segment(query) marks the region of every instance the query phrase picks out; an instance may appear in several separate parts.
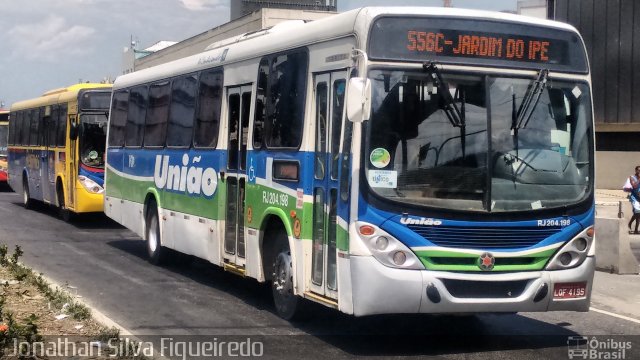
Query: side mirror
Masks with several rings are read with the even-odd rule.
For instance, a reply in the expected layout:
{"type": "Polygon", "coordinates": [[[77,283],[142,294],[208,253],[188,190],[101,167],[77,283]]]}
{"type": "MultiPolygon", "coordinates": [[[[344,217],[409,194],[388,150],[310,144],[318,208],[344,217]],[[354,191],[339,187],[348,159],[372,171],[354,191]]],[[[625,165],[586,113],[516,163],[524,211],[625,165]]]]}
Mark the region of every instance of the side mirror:
{"type": "Polygon", "coordinates": [[[347,95],[347,100],[346,104],[347,110],[347,116],[349,120],[355,123],[364,121],[370,119],[371,99],[371,80],[364,78],[351,78],[349,81],[349,85],[347,95]]]}
{"type": "Polygon", "coordinates": [[[73,122],[72,121],[69,131],[69,135],[70,139],[75,141],[78,137],[78,127],[77,123],[73,122]]]}

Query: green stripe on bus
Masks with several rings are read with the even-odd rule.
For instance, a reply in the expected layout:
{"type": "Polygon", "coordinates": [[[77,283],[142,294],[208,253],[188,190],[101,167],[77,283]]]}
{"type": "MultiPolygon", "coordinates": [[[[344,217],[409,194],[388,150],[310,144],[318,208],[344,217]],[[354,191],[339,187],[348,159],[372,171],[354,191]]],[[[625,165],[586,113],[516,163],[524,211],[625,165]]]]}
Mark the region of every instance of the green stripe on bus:
{"type": "MultiPolygon", "coordinates": [[[[425,251],[414,251],[424,265],[427,270],[448,271],[467,271],[476,272],[483,271],[478,265],[479,254],[459,252],[453,252],[442,250],[427,250],[425,251]]],[[[495,265],[491,271],[497,272],[502,271],[527,271],[542,270],[551,256],[555,253],[557,249],[550,249],[543,251],[520,256],[508,257],[496,257],[495,265]]]]}

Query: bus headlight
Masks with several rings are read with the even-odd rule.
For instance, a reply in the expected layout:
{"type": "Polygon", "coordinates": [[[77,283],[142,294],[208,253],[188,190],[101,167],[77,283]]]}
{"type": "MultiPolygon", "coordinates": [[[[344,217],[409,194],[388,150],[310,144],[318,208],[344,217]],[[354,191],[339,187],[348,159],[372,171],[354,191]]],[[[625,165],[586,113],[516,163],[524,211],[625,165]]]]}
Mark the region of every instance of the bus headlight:
{"type": "Polygon", "coordinates": [[[358,222],[357,226],[359,234],[365,244],[373,256],[384,265],[392,268],[411,269],[424,269],[424,266],[415,254],[404,244],[389,234],[375,226],[362,222],[358,222]]]}
{"type": "Polygon", "coordinates": [[[593,255],[594,241],[594,229],[593,226],[584,230],[563,246],[553,257],[546,267],[546,270],[562,270],[576,267],[582,264],[587,257],[593,255]]]}
{"type": "Polygon", "coordinates": [[[103,192],[104,191],[103,187],[87,177],[82,175],[78,176],[79,181],[85,189],[89,192],[99,194],[103,192]]]}

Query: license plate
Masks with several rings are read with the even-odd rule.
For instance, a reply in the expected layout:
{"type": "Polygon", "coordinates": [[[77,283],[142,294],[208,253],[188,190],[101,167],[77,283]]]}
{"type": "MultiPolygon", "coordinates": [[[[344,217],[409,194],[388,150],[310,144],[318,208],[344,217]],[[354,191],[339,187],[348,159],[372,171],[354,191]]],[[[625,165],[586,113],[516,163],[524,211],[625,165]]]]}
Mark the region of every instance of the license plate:
{"type": "Polygon", "coordinates": [[[556,283],[554,286],[553,299],[562,299],[581,298],[586,296],[586,282],[581,282],[579,283],[556,283]]]}

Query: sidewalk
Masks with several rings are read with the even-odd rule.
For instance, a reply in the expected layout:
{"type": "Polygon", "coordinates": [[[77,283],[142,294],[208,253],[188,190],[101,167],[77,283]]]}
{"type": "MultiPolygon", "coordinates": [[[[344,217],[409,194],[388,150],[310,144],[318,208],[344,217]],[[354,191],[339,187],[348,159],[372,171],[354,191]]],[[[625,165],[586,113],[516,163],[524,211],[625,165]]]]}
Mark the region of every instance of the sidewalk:
{"type": "Polygon", "coordinates": [[[595,194],[595,198],[596,204],[601,203],[612,202],[616,202],[621,200],[628,201],[627,196],[628,194],[621,190],[596,189],[595,194]]]}
{"type": "MultiPolygon", "coordinates": [[[[627,316],[636,319],[640,319],[640,275],[621,275],[598,271],[596,271],[594,278],[594,285],[592,295],[592,307],[603,310],[627,316]]],[[[621,190],[614,190],[596,189],[595,194],[596,207],[616,204],[620,201],[628,202],[627,193],[621,190]]],[[[630,235],[632,249],[640,249],[640,235],[630,235]]],[[[635,251],[637,257],[640,250],[635,251]]]]}

